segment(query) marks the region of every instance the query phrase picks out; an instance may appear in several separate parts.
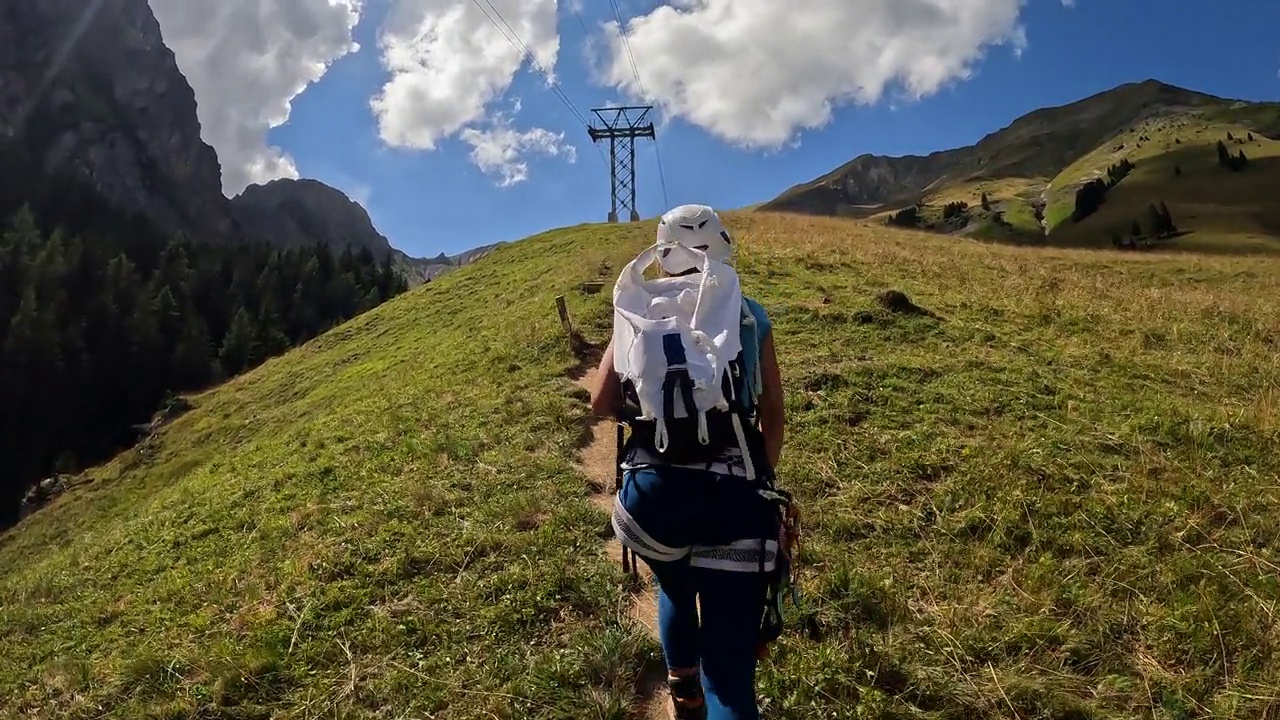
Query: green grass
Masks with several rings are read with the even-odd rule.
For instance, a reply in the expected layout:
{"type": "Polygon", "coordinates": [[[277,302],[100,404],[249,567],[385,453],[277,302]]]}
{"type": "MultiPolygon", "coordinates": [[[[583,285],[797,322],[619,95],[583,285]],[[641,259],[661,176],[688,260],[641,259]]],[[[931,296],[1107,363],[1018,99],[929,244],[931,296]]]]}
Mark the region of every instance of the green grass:
{"type": "Polygon", "coordinates": [[[129,717],[207,718],[408,717],[459,718],[622,718],[639,665],[655,651],[641,629],[619,619],[618,569],[598,554],[603,522],[573,464],[586,408],[566,373],[573,362],[555,316],[553,297],[574,287],[629,236],[626,231],[594,228],[567,231],[495,252],[491,259],[422,287],[194,401],[197,407],[150,442],[89,475],[85,485],[0,540],[0,715],[68,718],[129,717]]]}
{"type": "Polygon", "coordinates": [[[1003,202],[1002,209],[1004,220],[1016,230],[1034,237],[1043,237],[1043,232],[1036,214],[1035,208],[1030,200],[1019,197],[1015,197],[1003,202]]]}
{"type": "MultiPolygon", "coordinates": [[[[1039,198],[1048,180],[1042,179],[1004,178],[997,180],[984,179],[948,185],[924,195],[921,215],[924,225],[942,223],[943,206],[952,202],[965,202],[969,204],[970,224],[958,234],[978,239],[1018,243],[1039,242],[1043,240],[1043,231],[1036,217],[1033,201],[1039,198]],[[985,192],[994,210],[988,212],[981,210],[981,197],[985,192]],[[995,222],[994,212],[1002,213],[1003,224],[995,222]]],[[[869,216],[870,221],[885,223],[898,208],[869,216]]]]}
{"type": "MultiPolygon", "coordinates": [[[[780,474],[802,503],[806,533],[800,573],[809,624],[796,617],[762,670],[761,694],[770,718],[1257,718],[1280,707],[1280,570],[1280,260],[990,246],[840,220],[751,212],[726,216],[740,243],[744,289],[764,303],[775,321],[790,423],[780,474]],[[890,314],[873,301],[886,288],[901,289],[941,319],[890,314]]],[[[652,222],[636,228],[590,226],[552,232],[496,251],[208,394],[152,442],[89,474],[92,479],[0,540],[0,706],[29,717],[623,718],[638,668],[655,649],[624,616],[620,572],[598,553],[605,521],[572,464],[583,427],[584,397],[565,376],[573,364],[551,301],[562,292],[587,338],[601,342],[608,333],[608,295],[578,296],[578,282],[615,274],[648,240],[652,222]]]]}
{"type": "Polygon", "coordinates": [[[1233,154],[1243,149],[1251,162],[1247,171],[1232,174],[1218,165],[1215,145],[1229,133],[1245,141],[1250,131],[1244,126],[1191,116],[1153,119],[1079,160],[1054,179],[1047,213],[1051,243],[1075,246],[1109,246],[1113,234],[1128,236],[1134,218],[1145,226],[1147,204],[1165,201],[1179,228],[1189,233],[1168,243],[1171,247],[1187,250],[1230,252],[1280,251],[1280,206],[1274,202],[1275,187],[1280,186],[1280,142],[1255,133],[1252,141],[1226,143],[1233,154]],[[1080,223],[1070,222],[1076,188],[1084,181],[1105,175],[1106,167],[1126,157],[1138,167],[1109,192],[1100,210],[1080,223]],[[1175,167],[1181,168],[1182,176],[1175,175],[1175,167]]]}

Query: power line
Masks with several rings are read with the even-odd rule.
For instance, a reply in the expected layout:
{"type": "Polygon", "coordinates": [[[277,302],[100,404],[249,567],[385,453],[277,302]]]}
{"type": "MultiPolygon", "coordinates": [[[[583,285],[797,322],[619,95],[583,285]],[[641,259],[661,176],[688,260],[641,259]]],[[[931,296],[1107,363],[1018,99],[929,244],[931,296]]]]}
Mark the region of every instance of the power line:
{"type": "MultiPolygon", "coordinates": [[[[538,61],[531,51],[490,0],[484,0],[485,4],[490,8],[497,17],[496,21],[478,0],[471,1],[514,48],[521,51],[535,69],[543,78],[553,93],[584,127],[590,128],[590,124],[567,95],[557,81],[553,80],[550,75],[538,61]]],[[[608,166],[608,162],[600,148],[593,143],[601,162],[608,166]]]]}
{"type": "Polygon", "coordinates": [[[616,0],[609,0],[611,6],[615,17],[618,23],[619,33],[621,39],[640,92],[647,102],[651,101],[647,93],[644,88],[625,28],[625,24],[623,20],[622,15],[616,0]]]}
{"type": "Polygon", "coordinates": [[[668,196],[664,170],[659,145],[655,135],[654,144],[655,154],[657,162],[657,167],[659,172],[661,188],[663,194],[664,206],[669,206],[670,202],[668,196]]]}
{"type": "MultiPolygon", "coordinates": [[[[609,0],[615,17],[618,23],[619,34],[628,57],[631,68],[639,90],[646,102],[651,104],[653,101],[645,89],[635,59],[624,25],[622,14],[616,0],[609,0]]],[[[664,207],[670,205],[659,143],[655,134],[654,141],[654,148],[663,196],[664,207]]]]}
{"type": "MultiPolygon", "coordinates": [[[[581,124],[585,126],[595,141],[597,130],[585,118],[560,85],[540,63],[515,30],[490,0],[484,0],[484,5],[478,0],[471,1],[512,46],[528,59],[531,65],[543,78],[553,93],[581,124]]],[[[647,97],[629,41],[622,29],[623,24],[621,12],[615,0],[610,0],[632,71],[642,95],[647,97]]],[[[610,166],[614,182],[615,209],[611,215],[616,221],[619,192],[619,163],[622,159],[614,150],[614,137],[611,141],[612,165],[605,159],[603,151],[597,143],[593,142],[601,161],[610,166]]],[[[630,177],[624,184],[630,183],[630,210],[634,217],[634,137],[630,137],[629,161],[621,164],[630,177]]],[[[648,137],[655,138],[655,150],[664,203],[669,204],[665,172],[655,136],[649,124],[648,137]]],[[[570,5],[585,35],[589,36],[589,31],[578,7],[570,5]]],[[[640,127],[632,127],[629,132],[634,133],[640,127]]],[[[624,112],[628,108],[615,108],[624,112]]],[[[615,132],[622,128],[612,127],[615,132]]]]}
{"type": "Polygon", "coordinates": [[[497,17],[496,21],[480,3],[480,0],[471,0],[475,5],[514,48],[521,51],[535,69],[544,79],[555,95],[569,110],[579,122],[585,126],[589,127],[589,123],[564,92],[559,83],[553,80],[519,36],[495,7],[490,0],[483,0],[497,17]]]}
{"type": "Polygon", "coordinates": [[[578,22],[584,33],[584,38],[589,38],[590,32],[574,0],[569,0],[570,7],[574,14],[577,18],[578,22]]]}

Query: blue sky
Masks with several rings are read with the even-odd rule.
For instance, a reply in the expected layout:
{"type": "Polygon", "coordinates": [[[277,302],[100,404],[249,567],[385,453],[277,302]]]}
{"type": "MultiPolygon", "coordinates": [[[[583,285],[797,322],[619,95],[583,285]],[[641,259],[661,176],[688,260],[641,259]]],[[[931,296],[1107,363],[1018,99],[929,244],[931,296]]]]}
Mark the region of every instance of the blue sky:
{"type": "MultiPolygon", "coordinates": [[[[817,129],[797,128],[791,143],[779,147],[743,147],[681,117],[665,118],[658,139],[668,190],[664,199],[651,140],[638,144],[638,205],[646,218],[680,202],[701,202],[728,209],[767,200],[791,185],[814,178],[857,155],[923,153],[971,143],[1036,107],[1066,103],[1119,84],[1152,78],[1222,96],[1262,100],[1280,100],[1280,3],[1273,0],[1077,0],[1071,8],[1056,0],[1030,0],[1017,13],[1023,42],[994,42],[980,46],[981,58],[970,64],[969,76],[944,80],[933,93],[912,99],[894,77],[875,104],[838,103],[828,123],[817,129]]],[[[500,240],[515,240],[549,228],[604,220],[609,204],[608,168],[582,126],[526,63],[508,88],[486,106],[489,112],[506,112],[517,128],[545,128],[575,147],[576,157],[530,155],[527,180],[499,188],[496,175],[483,173],[469,158],[471,147],[455,135],[443,138],[429,151],[390,147],[382,139],[370,99],[390,78],[379,50],[378,33],[389,22],[390,4],[374,1],[364,11],[353,31],[360,50],[343,56],[293,100],[287,122],[267,132],[265,141],[291,157],[299,174],[333,184],[362,202],[393,245],[416,257],[455,252],[500,240]]],[[[588,108],[627,100],[618,90],[593,81],[583,28],[569,6],[562,2],[556,14],[560,48],[553,69],[570,101],[586,116],[588,108]]],[[[656,35],[632,45],[639,70],[663,64],[655,49],[663,47],[656,35]]],[[[590,0],[580,14],[590,30],[613,16],[609,2],[590,0]]],[[[644,15],[660,2],[622,4],[627,14],[644,15]]],[[[750,113],[740,122],[751,127],[750,113]]]]}

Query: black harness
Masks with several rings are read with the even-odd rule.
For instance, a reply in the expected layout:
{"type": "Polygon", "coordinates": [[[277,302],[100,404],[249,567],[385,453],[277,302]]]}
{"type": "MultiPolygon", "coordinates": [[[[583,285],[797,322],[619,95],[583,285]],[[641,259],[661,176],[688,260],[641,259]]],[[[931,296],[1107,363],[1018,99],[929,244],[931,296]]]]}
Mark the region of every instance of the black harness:
{"type": "MultiPolygon", "coordinates": [[[[760,538],[760,572],[767,576],[767,592],[759,630],[758,652],[764,655],[783,630],[782,602],[789,589],[794,602],[799,603],[791,581],[792,559],[784,531],[792,512],[792,494],[777,487],[775,472],[768,460],[754,407],[749,408],[735,390],[745,370],[742,352],[731,362],[722,378],[723,395],[728,401],[728,409],[712,409],[706,413],[707,443],[699,439],[699,423],[684,351],[679,335],[664,336],[664,351],[668,365],[662,388],[663,418],[668,434],[668,445],[660,451],[657,446],[657,421],[640,419],[640,405],[634,384],[628,380],[621,382],[622,410],[617,418],[617,452],[615,492],[621,492],[625,466],[706,464],[708,468],[725,457],[726,449],[738,447],[747,455],[756,475],[749,481],[764,502],[772,504],[778,520],[776,536],[760,538]],[[779,543],[772,570],[766,571],[767,544],[772,539],[779,543]],[[678,393],[686,410],[685,416],[677,418],[675,404],[678,393]],[[741,430],[743,443],[739,441],[736,423],[741,430]]],[[[633,552],[624,544],[622,548],[623,571],[634,576],[639,571],[633,552]]]]}

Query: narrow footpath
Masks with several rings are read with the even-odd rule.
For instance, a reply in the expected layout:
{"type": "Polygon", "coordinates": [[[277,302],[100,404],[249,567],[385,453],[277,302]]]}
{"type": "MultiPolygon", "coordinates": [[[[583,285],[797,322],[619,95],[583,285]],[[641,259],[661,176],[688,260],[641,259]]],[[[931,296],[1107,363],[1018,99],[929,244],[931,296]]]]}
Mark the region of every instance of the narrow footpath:
{"type": "MultiPolygon", "coordinates": [[[[601,421],[592,426],[590,440],[581,452],[579,470],[588,480],[593,491],[592,502],[608,516],[612,511],[614,496],[616,449],[615,424],[610,421],[601,421]]],[[[630,716],[636,720],[669,720],[669,701],[665,681],[665,670],[647,674],[639,680],[641,704],[630,716]]],[[[639,573],[644,589],[631,594],[628,610],[629,617],[641,623],[655,640],[658,636],[656,596],[653,589],[652,576],[641,562],[639,573]]],[[[622,547],[616,537],[611,537],[604,545],[604,551],[612,562],[620,564],[622,547]]],[[[596,371],[593,364],[576,382],[589,392],[596,371]]]]}

